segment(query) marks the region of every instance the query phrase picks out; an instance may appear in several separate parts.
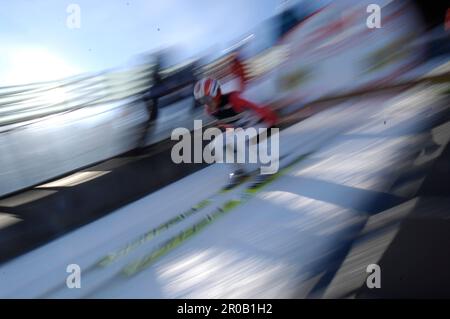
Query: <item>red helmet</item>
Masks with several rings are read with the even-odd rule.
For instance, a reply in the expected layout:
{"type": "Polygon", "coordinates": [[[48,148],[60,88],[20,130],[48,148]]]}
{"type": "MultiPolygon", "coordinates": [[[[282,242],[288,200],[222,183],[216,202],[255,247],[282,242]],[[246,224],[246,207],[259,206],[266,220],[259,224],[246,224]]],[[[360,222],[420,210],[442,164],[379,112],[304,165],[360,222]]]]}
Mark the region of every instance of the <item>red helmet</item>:
{"type": "Polygon", "coordinates": [[[194,95],[195,99],[202,103],[206,104],[210,101],[215,99],[221,95],[220,83],[216,80],[212,78],[206,77],[208,78],[204,78],[197,82],[194,88],[194,95]]]}

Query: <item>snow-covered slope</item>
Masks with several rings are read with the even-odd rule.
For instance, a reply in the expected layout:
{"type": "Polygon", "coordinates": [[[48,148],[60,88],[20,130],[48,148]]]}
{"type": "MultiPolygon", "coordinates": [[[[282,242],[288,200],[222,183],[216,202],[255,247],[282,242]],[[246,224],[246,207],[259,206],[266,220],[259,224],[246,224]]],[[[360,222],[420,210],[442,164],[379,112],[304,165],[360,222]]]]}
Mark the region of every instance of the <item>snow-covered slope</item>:
{"type": "Polygon", "coordinates": [[[226,181],[226,168],[218,163],[208,167],[31,252],[0,266],[0,297],[97,298],[167,298],[232,297],[255,298],[304,297],[315,293],[322,287],[369,214],[374,214],[402,199],[384,192],[399,174],[399,170],[417,150],[414,145],[421,145],[414,131],[441,109],[439,96],[431,89],[421,89],[391,99],[348,102],[318,114],[281,132],[280,137],[281,153],[298,155],[314,152],[266,187],[248,201],[233,209],[135,275],[126,277],[122,271],[124,267],[148,254],[162,243],[202,218],[216,206],[239,193],[239,189],[221,196],[209,206],[134,246],[127,245],[140,236],[183,212],[218,191],[226,181]],[[81,289],[68,289],[66,284],[68,264],[78,264],[81,268],[81,289]],[[104,267],[98,265],[99,260],[125,247],[114,262],[104,267]]]}

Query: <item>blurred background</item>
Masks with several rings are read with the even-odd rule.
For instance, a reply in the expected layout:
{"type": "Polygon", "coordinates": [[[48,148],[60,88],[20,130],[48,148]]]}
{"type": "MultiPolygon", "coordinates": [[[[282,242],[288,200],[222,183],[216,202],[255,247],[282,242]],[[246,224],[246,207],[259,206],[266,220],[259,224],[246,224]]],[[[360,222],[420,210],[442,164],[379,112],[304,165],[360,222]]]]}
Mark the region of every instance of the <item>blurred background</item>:
{"type": "Polygon", "coordinates": [[[270,0],[226,1],[111,1],[108,5],[95,1],[18,1],[3,4],[0,16],[0,294],[4,298],[305,298],[450,297],[450,260],[446,252],[450,243],[449,154],[450,7],[443,1],[319,1],[270,0]],[[242,188],[225,195],[215,195],[226,182],[226,171],[218,164],[175,164],[170,159],[171,131],[179,126],[192,130],[194,119],[201,119],[206,129],[216,123],[193,98],[193,85],[205,75],[220,79],[224,92],[239,91],[243,97],[271,108],[280,115],[280,153],[303,157],[282,176],[218,220],[201,227],[197,226],[217,208],[242,194],[242,188]],[[66,266],[75,263],[82,268],[82,289],[66,288],[66,266]],[[382,272],[382,288],[367,289],[368,264],[379,264],[382,272]],[[373,12],[366,8],[373,3],[380,7],[380,27],[370,28],[373,12]]]}

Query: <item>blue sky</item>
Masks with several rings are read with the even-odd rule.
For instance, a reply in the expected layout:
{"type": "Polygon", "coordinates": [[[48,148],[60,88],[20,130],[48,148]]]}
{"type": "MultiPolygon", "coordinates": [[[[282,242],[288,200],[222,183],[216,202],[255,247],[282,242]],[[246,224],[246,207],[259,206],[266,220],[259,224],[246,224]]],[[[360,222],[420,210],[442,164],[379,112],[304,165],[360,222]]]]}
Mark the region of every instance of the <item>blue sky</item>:
{"type": "Polygon", "coordinates": [[[21,83],[45,80],[82,72],[100,70],[126,64],[136,55],[162,46],[177,45],[180,53],[187,56],[213,49],[218,50],[224,49],[235,39],[249,31],[261,22],[274,14],[282,1],[278,0],[126,0],[74,0],[70,1],[52,0],[1,0],[0,21],[0,85],[21,83]],[[81,29],[71,29],[66,26],[66,21],[69,14],[65,11],[70,3],[79,5],[81,12],[81,29]]]}

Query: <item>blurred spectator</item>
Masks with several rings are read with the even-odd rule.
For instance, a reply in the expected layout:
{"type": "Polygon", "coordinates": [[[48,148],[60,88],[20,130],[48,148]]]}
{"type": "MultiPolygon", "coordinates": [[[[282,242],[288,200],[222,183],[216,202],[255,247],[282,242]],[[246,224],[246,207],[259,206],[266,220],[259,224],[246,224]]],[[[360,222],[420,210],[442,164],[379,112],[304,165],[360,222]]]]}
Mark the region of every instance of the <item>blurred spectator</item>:
{"type": "Polygon", "coordinates": [[[147,92],[143,94],[142,99],[144,102],[147,109],[148,115],[148,119],[144,126],[143,131],[140,138],[138,142],[138,148],[142,148],[145,147],[146,141],[147,136],[156,119],[158,115],[158,102],[161,95],[162,87],[163,83],[161,74],[162,66],[162,58],[161,53],[157,53],[155,57],[154,65],[151,72],[151,84],[150,88],[147,92]]]}
{"type": "Polygon", "coordinates": [[[446,31],[450,31],[450,8],[449,9],[448,8],[446,12],[445,25],[445,29],[446,31]]]}
{"type": "Polygon", "coordinates": [[[160,97],[161,86],[163,83],[161,74],[162,66],[161,67],[162,62],[162,58],[161,54],[157,54],[155,60],[155,64],[151,73],[151,78],[152,82],[150,90],[144,95],[144,100],[146,104],[149,115],[149,121],[153,121],[157,118],[158,110],[158,101],[160,97]]]}

